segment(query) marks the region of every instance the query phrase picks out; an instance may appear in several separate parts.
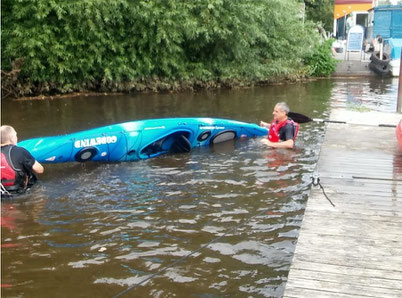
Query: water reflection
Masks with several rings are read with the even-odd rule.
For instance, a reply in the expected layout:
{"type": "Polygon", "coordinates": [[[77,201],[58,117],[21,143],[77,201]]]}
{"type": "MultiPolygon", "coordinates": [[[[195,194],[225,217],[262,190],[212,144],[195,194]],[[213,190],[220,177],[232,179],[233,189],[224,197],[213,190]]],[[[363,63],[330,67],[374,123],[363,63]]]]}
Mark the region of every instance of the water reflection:
{"type": "MultiPolygon", "coordinates": [[[[2,294],[7,296],[44,297],[56,292],[59,297],[86,296],[111,297],[134,285],[204,245],[209,245],[128,294],[135,297],[246,296],[281,297],[302,219],[311,179],[325,128],[321,123],[302,124],[295,150],[273,150],[261,145],[258,139],[241,140],[193,150],[190,154],[180,154],[131,163],[97,163],[48,165],[39,185],[28,197],[2,204],[2,265],[2,294]],[[215,242],[209,242],[225,234],[215,242]]],[[[21,139],[34,136],[67,133],[87,128],[138,119],[174,116],[208,116],[229,118],[252,122],[270,118],[273,106],[280,100],[288,101],[293,110],[316,118],[326,118],[328,114],[328,99],[335,96],[330,90],[348,92],[343,82],[324,81],[244,90],[226,90],[186,94],[171,94],[76,98],[69,100],[26,102],[5,102],[2,110],[14,111],[3,115],[4,122],[16,126],[21,139]]]]}
{"type": "Polygon", "coordinates": [[[385,78],[381,79],[376,77],[372,77],[363,82],[359,79],[352,79],[345,81],[341,80],[336,83],[332,91],[331,102],[332,107],[346,107],[358,109],[379,111],[386,112],[396,112],[396,105],[398,86],[398,78],[385,78]]]}

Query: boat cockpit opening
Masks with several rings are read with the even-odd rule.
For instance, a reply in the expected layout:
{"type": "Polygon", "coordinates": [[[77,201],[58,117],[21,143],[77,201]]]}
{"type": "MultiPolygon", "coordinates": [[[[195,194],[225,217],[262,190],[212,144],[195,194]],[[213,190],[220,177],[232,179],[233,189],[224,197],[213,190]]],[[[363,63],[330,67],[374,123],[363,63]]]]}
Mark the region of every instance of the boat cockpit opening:
{"type": "Polygon", "coordinates": [[[173,154],[180,153],[187,153],[191,151],[191,144],[189,140],[190,132],[186,131],[177,131],[164,137],[159,139],[142,149],[140,153],[142,155],[146,155],[150,157],[159,155],[163,153],[169,153],[173,154]]]}

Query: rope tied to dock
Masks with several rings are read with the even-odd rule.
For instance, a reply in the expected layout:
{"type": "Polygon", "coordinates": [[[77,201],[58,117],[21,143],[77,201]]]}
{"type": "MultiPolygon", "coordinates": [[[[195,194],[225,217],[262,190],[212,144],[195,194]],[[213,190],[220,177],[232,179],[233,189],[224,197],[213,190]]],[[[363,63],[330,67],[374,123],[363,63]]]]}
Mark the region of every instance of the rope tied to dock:
{"type": "Polygon", "coordinates": [[[332,202],[326,193],[324,188],[320,182],[320,179],[315,173],[312,177],[312,184],[315,186],[319,186],[323,193],[325,197],[330,203],[334,208],[335,206],[333,202],[332,202]]]}

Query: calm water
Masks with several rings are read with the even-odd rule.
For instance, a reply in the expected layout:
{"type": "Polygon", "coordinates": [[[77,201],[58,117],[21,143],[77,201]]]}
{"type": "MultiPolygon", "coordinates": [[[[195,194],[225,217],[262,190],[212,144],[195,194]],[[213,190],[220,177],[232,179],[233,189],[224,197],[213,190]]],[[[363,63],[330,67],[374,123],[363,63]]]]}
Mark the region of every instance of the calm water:
{"type": "MultiPolygon", "coordinates": [[[[310,186],[311,174],[314,170],[325,128],[322,123],[302,124],[296,150],[270,150],[261,145],[258,139],[242,140],[194,150],[189,154],[171,155],[133,163],[99,163],[46,165],[46,173],[42,175],[40,184],[29,194],[12,201],[2,201],[2,233],[2,296],[10,297],[113,297],[134,286],[167,266],[171,266],[144,284],[130,290],[122,297],[280,297],[283,293],[310,186]],[[175,265],[169,265],[210,242],[210,244],[175,265]]],[[[337,106],[392,111],[396,100],[397,81],[368,82],[362,81],[323,80],[304,84],[283,85],[242,90],[224,90],[195,93],[93,97],[86,97],[40,101],[2,102],[2,124],[10,124],[16,128],[20,139],[39,136],[63,134],[124,121],[160,117],[191,116],[223,117],[249,122],[270,121],[272,108],[277,101],[288,101],[293,111],[317,118],[327,118],[331,106],[337,106]]]]}
{"type": "Polygon", "coordinates": [[[363,80],[359,79],[337,80],[334,83],[331,94],[331,106],[335,108],[340,107],[345,107],[353,109],[370,110],[386,112],[396,112],[396,105],[398,89],[398,78],[391,78],[384,80],[376,78],[367,79],[363,80]]]}

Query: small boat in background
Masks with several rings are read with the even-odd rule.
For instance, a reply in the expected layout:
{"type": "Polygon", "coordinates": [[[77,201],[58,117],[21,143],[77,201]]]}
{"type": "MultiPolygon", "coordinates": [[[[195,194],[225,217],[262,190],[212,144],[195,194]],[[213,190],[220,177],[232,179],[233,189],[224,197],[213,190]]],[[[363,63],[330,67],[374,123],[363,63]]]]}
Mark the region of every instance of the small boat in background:
{"type": "Polygon", "coordinates": [[[402,153],[402,119],[397,126],[396,129],[396,137],[398,142],[399,148],[399,149],[402,153]]]}
{"type": "Polygon", "coordinates": [[[98,161],[109,162],[132,161],[150,158],[169,153],[181,153],[190,152],[192,148],[211,145],[238,138],[245,138],[263,136],[268,135],[268,130],[253,123],[248,123],[232,120],[212,118],[165,118],[134,121],[97,128],[65,135],[35,138],[22,141],[17,144],[28,150],[40,163],[52,163],[98,161]]]}

